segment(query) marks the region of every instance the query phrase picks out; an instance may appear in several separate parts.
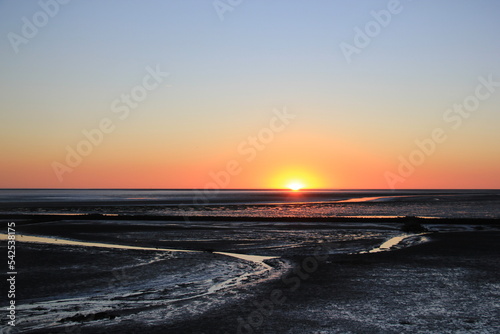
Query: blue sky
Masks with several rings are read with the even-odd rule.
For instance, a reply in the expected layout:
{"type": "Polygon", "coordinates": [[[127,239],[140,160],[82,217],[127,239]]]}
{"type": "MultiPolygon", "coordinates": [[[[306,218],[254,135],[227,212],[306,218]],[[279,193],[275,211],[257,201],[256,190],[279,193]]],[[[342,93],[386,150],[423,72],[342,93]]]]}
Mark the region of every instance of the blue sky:
{"type": "MultiPolygon", "coordinates": [[[[72,1],[59,7],[58,12],[25,44],[19,44],[17,54],[9,40],[9,33],[22,35],[23,17],[33,22],[33,16],[52,1],[24,1],[0,0],[0,31],[1,147],[14,166],[24,164],[32,158],[46,169],[46,186],[59,186],[50,168],[50,162],[63,159],[66,145],[75,145],[80,139],[82,129],[92,127],[110,112],[110,102],[142,81],[146,67],[159,66],[171,75],[162,86],[150,94],[144,102],[89,159],[99,165],[99,154],[131,150],[136,159],[151,148],[167,160],[179,162],[179,166],[162,161],[166,168],[200,164],[210,156],[222,155],[203,168],[216,168],[231,156],[231,151],[246,135],[256,131],[267,121],[273,108],[286,106],[300,116],[289,133],[315,139],[296,150],[313,161],[336,153],[328,150],[328,142],[349,143],[396,165],[398,155],[411,150],[415,138],[424,135],[441,124],[444,110],[473,92],[479,76],[491,75],[500,79],[500,38],[500,3],[496,1],[400,1],[400,13],[392,15],[390,22],[348,63],[340,48],[342,42],[353,44],[355,26],[363,29],[373,18],[371,12],[385,10],[392,1],[242,1],[220,19],[212,1],[72,1]]],[[[498,94],[481,104],[480,111],[442,149],[456,154],[449,158],[460,162],[459,150],[465,147],[465,156],[483,149],[481,143],[500,142],[496,129],[500,123],[498,94]]],[[[491,151],[484,151],[484,164],[494,170],[500,163],[491,151]]],[[[75,185],[87,178],[83,170],[70,175],[75,185]]],[[[277,139],[275,146],[288,151],[287,143],[277,139]]],[[[389,166],[383,165],[373,175],[380,175],[389,166]]],[[[383,178],[373,184],[383,186],[383,178]]],[[[241,187],[249,183],[242,178],[241,187]]],[[[264,166],[267,160],[263,157],[260,163],[264,166]]]]}

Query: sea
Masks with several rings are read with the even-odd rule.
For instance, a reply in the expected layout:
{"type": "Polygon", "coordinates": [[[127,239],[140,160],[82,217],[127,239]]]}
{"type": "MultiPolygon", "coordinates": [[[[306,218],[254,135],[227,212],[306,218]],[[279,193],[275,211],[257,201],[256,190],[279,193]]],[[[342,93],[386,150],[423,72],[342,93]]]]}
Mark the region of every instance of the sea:
{"type": "Polygon", "coordinates": [[[408,216],[442,218],[500,218],[500,190],[443,190],[439,189],[427,190],[375,190],[371,189],[361,190],[352,189],[332,190],[221,190],[213,189],[203,190],[125,189],[0,189],[0,214],[100,214],[123,215],[185,216],[284,217],[403,217],[408,216]]]}

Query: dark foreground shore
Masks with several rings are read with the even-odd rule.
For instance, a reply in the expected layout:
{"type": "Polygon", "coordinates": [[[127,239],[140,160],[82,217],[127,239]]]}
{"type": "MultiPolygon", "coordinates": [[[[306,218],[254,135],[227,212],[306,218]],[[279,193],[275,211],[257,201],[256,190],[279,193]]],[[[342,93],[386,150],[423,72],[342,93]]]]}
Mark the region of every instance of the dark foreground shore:
{"type": "Polygon", "coordinates": [[[192,320],[167,326],[147,329],[152,333],[382,333],[499,333],[500,323],[500,264],[498,260],[500,253],[499,232],[459,232],[455,233],[437,233],[430,236],[430,242],[403,249],[382,253],[318,257],[295,258],[296,269],[284,276],[281,280],[265,286],[254,296],[240,305],[233,305],[192,320]]]}
{"type": "MultiPolygon", "coordinates": [[[[500,242],[500,230],[487,228],[483,231],[436,232],[426,235],[428,242],[410,247],[378,253],[352,254],[331,254],[341,243],[299,241],[303,248],[273,249],[292,267],[283,271],[278,270],[281,264],[269,262],[281,276],[253,284],[243,284],[220,290],[211,295],[175,301],[166,306],[158,301],[164,299],[175,299],[180,288],[186,287],[182,279],[210,269],[217,276],[255,270],[255,265],[208,252],[176,255],[137,250],[110,250],[70,246],[31,244],[19,247],[18,258],[24,268],[19,277],[19,304],[42,303],[41,309],[35,310],[45,316],[54,318],[55,327],[12,331],[22,333],[458,333],[498,333],[500,313],[498,301],[500,296],[500,242]],[[85,304],[73,306],[62,314],[53,314],[51,299],[71,298],[83,294],[91,297],[89,303],[103,303],[96,296],[110,289],[116,292],[117,307],[107,305],[105,312],[89,313],[85,304]],[[141,285],[148,281],[149,286],[141,287],[140,294],[122,295],[119,290],[125,286],[141,285]],[[174,289],[161,286],[165,281],[180,279],[174,289]]],[[[144,245],[141,235],[124,228],[114,235],[104,234],[101,229],[91,230],[79,223],[66,232],[61,227],[63,223],[49,223],[25,224],[27,234],[46,234],[70,238],[144,245]]],[[[233,240],[242,236],[235,230],[226,228],[210,232],[220,239],[212,246],[235,252],[233,240]],[[234,235],[227,239],[222,236],[234,235]]],[[[149,235],[156,229],[153,246],[170,246],[172,240],[165,240],[172,233],[150,225],[145,231],[149,235]]],[[[171,245],[184,249],[206,247],[199,242],[186,239],[171,245]]],[[[260,237],[253,250],[246,249],[246,253],[270,252],[269,243],[262,245],[260,237]]],[[[379,235],[358,245],[367,248],[379,244],[382,240],[379,235]]],[[[186,237],[196,232],[207,234],[208,229],[184,231],[186,237]]],[[[314,237],[313,229],[298,234],[314,237]]],[[[317,239],[326,240],[323,226],[317,239]]],[[[197,284],[202,288],[205,276],[197,284]]],[[[18,315],[23,318],[22,309],[18,315]]]]}

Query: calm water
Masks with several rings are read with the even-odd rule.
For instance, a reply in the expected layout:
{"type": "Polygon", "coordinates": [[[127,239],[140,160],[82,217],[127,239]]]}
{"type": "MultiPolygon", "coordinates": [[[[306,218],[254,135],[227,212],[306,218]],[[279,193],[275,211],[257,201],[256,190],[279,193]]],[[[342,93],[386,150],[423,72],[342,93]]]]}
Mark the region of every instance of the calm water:
{"type": "Polygon", "coordinates": [[[297,216],[310,217],[349,216],[409,216],[496,218],[500,218],[500,190],[342,190],[300,191],[238,190],[209,191],[195,190],[47,190],[43,189],[23,190],[5,190],[0,190],[0,213],[92,213],[162,215],[256,216],[269,217],[297,216]]]}

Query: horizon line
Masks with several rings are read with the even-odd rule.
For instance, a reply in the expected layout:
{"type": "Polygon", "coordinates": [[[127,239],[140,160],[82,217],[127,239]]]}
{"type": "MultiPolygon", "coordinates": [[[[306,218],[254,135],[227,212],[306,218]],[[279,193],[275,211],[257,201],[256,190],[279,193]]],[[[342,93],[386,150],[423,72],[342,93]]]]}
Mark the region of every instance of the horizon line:
{"type": "Polygon", "coordinates": [[[299,190],[293,190],[289,188],[224,188],[214,189],[192,188],[44,188],[0,188],[0,190],[154,190],[177,191],[191,191],[195,190],[202,191],[270,191],[321,191],[335,191],[358,190],[388,191],[401,191],[424,190],[500,190],[499,188],[401,188],[397,189],[383,188],[303,188],[299,190]]]}

